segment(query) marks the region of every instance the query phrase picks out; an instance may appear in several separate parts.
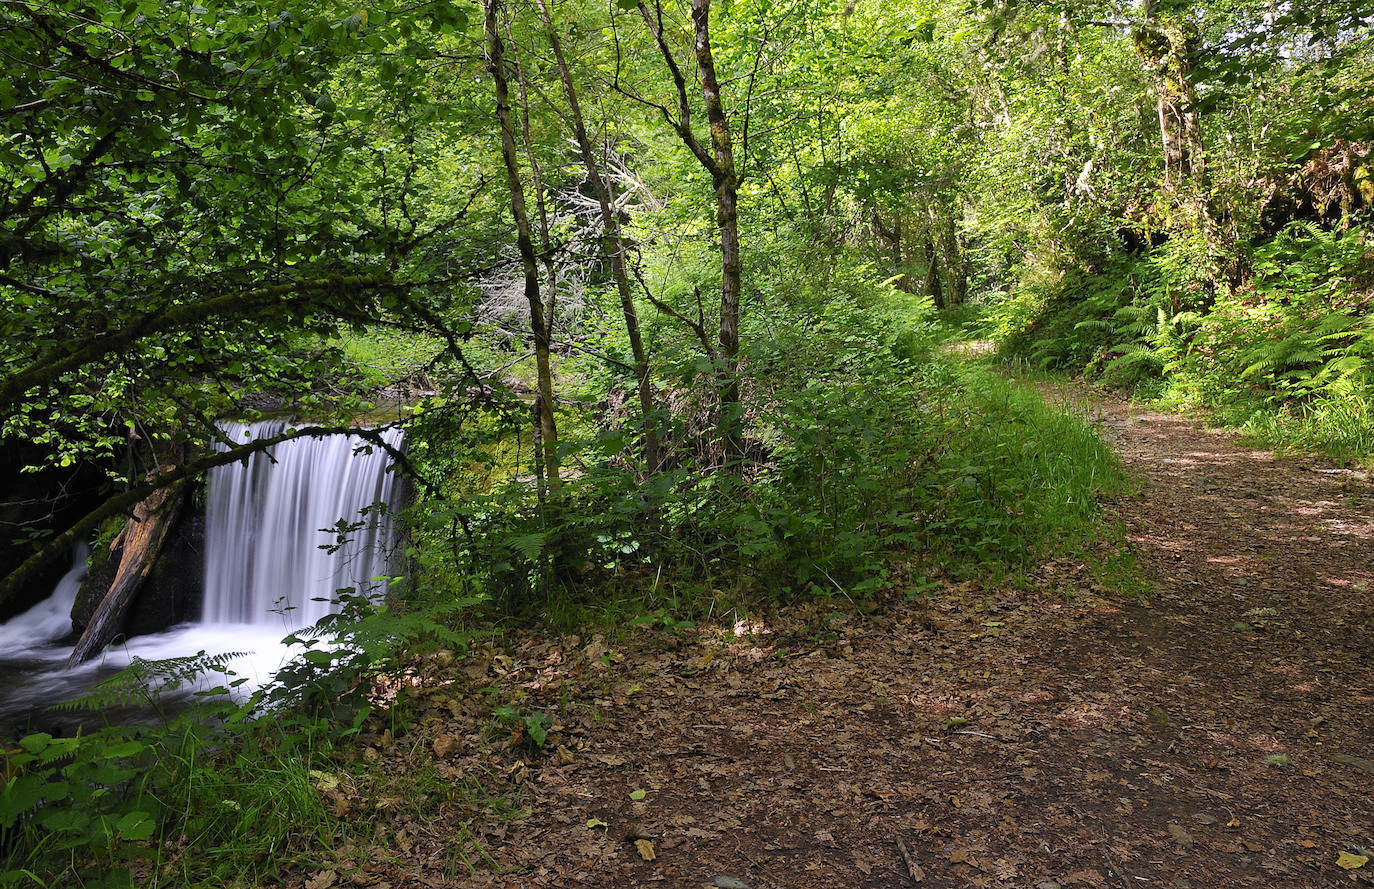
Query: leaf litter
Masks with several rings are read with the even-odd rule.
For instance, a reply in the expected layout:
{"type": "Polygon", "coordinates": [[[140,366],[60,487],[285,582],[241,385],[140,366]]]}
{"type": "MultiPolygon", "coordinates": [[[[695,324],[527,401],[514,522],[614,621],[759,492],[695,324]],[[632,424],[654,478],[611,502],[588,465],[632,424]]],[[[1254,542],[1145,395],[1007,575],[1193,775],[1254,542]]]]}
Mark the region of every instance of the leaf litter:
{"type": "Polygon", "coordinates": [[[1141,489],[1102,504],[1109,518],[1119,521],[1154,591],[1142,600],[1106,592],[1082,557],[1047,559],[1022,587],[944,578],[939,593],[914,603],[894,598],[866,615],[815,602],[749,617],[745,633],[732,624],[636,634],[633,639],[522,636],[484,645],[416,690],[417,718],[408,733],[377,753],[405,770],[428,758],[439,779],[467,789],[469,802],[416,812],[401,805],[379,811],[399,818],[357,885],[484,887],[888,887],[1325,886],[1337,879],[1373,882],[1363,850],[1374,845],[1374,812],[1367,772],[1374,729],[1374,620],[1366,594],[1374,580],[1374,491],[1368,483],[1278,460],[1180,417],[1162,416],[1094,394],[1090,403],[1141,489]],[[492,694],[551,717],[543,747],[491,730],[492,694]],[[1262,632],[1235,632],[1237,615],[1262,632]]]}

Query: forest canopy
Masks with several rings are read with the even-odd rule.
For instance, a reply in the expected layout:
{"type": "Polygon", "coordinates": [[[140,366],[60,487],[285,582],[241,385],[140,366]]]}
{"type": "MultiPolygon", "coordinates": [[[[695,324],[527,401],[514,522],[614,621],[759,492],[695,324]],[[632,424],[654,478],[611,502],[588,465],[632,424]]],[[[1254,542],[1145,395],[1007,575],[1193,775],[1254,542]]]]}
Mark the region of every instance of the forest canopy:
{"type": "MultiPolygon", "coordinates": [[[[1370,198],[1370,13],[1363,3],[1098,3],[628,2],[592,3],[151,4],[3,3],[0,276],[6,440],[31,443],[18,461],[31,471],[84,473],[107,497],[159,484],[157,467],[187,461],[216,438],[216,419],[252,411],[264,392],[326,422],[347,421],[392,378],[420,375],[441,394],[416,420],[454,434],[469,410],[522,424],[521,396],[532,392],[542,484],[554,490],[576,445],[559,439],[556,416],[578,403],[568,421],[618,443],[635,487],[668,469],[748,477],[774,461],[789,421],[770,415],[815,363],[846,369],[835,348],[874,349],[884,337],[919,337],[922,299],[940,308],[977,300],[1007,353],[1209,407],[1320,419],[1323,401],[1367,386],[1365,222],[1370,198]],[[360,371],[357,344],[381,338],[398,357],[360,371]]],[[[109,512],[48,528],[47,562],[109,512]]]]}

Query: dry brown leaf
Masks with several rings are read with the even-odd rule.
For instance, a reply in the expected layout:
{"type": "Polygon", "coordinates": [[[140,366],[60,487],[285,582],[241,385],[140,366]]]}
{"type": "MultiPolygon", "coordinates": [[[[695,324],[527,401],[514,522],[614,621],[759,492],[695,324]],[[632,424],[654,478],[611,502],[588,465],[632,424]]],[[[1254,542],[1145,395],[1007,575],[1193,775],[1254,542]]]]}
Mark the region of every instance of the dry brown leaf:
{"type": "Polygon", "coordinates": [[[328,889],[336,883],[337,879],[337,873],[332,870],[327,870],[318,873],[305,881],[305,889],[328,889]]]}
{"type": "Polygon", "coordinates": [[[1065,883],[1070,884],[1084,884],[1094,886],[1099,886],[1104,884],[1104,879],[1101,873],[1095,869],[1085,869],[1070,873],[1065,879],[1065,883]]]}
{"type": "Polygon", "coordinates": [[[456,734],[446,734],[438,736],[433,742],[432,748],[436,757],[442,758],[447,756],[451,753],[460,750],[463,745],[463,740],[461,736],[456,734]]]}
{"type": "Polygon", "coordinates": [[[637,839],[634,844],[639,855],[645,861],[652,861],[656,859],[655,847],[651,841],[646,839],[637,839]]]}

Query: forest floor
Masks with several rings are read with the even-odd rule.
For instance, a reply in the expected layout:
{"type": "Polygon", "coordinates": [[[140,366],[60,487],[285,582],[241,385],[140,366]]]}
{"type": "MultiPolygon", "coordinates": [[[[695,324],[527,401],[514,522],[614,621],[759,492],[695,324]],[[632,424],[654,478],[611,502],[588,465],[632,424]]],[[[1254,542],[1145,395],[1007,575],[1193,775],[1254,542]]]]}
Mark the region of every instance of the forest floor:
{"type": "Polygon", "coordinates": [[[421,688],[416,725],[406,737],[377,739],[376,758],[434,765],[436,778],[516,801],[507,819],[450,802],[394,819],[371,849],[344,849],[305,885],[513,887],[1019,887],[1285,887],[1374,885],[1374,773],[1374,488],[1366,475],[1257,451],[1190,421],[1063,386],[1050,394],[1086,403],[1139,485],[1103,506],[1120,523],[1153,590],[1143,598],[1107,592],[1084,564],[1062,560],[1043,565],[1026,589],[956,582],[923,603],[897,600],[868,615],[831,605],[673,633],[649,630],[628,640],[517,638],[458,665],[455,681],[421,688]],[[522,730],[492,736],[490,688],[523,693],[521,708],[558,714],[542,752],[521,741],[522,730]]]}

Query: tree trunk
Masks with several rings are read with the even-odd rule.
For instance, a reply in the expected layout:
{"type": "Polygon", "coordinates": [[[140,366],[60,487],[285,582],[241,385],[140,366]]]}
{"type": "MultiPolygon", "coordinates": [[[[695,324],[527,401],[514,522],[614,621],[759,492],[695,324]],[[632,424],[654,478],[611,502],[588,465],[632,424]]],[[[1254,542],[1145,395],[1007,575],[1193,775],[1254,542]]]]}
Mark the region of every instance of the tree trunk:
{"type": "Polygon", "coordinates": [[[879,243],[885,242],[890,250],[895,278],[894,284],[897,289],[909,293],[911,288],[910,278],[905,269],[905,259],[902,236],[902,220],[900,214],[895,215],[892,229],[887,229],[878,210],[873,210],[872,217],[875,236],[879,243]]]}
{"type": "Polygon", "coordinates": [[[738,375],[739,326],[742,279],[738,218],[738,182],[729,121],[724,109],[710,42],[709,20],[711,0],[692,0],[692,17],[694,29],[694,49],[701,80],[715,163],[713,176],[717,199],[717,210],[722,266],[719,342],[721,356],[725,361],[727,378],[720,392],[721,419],[727,460],[739,457],[743,449],[741,426],[742,422],[738,375]]]}
{"type": "Polygon", "coordinates": [[[505,68],[504,49],[498,26],[498,15],[502,5],[501,0],[486,0],[485,25],[489,55],[489,67],[494,80],[501,145],[510,194],[512,214],[517,230],[517,241],[524,277],[524,289],[528,304],[537,365],[538,387],[537,399],[543,468],[551,493],[559,488],[557,441],[551,368],[549,330],[540,293],[539,269],[533,243],[520,170],[510,103],[509,88],[505,68]]]}
{"type": "Polygon", "coordinates": [[[122,629],[128,610],[136,595],[151,572],[168,534],[180,511],[186,482],[181,481],[155,491],[140,503],[110,546],[112,550],[118,549],[120,562],[114,578],[69,657],[67,667],[74,667],[99,654],[122,629]]]}
{"type": "Polygon", "coordinates": [[[1133,42],[1146,69],[1155,78],[1157,94],[1156,114],[1159,126],[1163,159],[1163,182],[1166,190],[1176,190],[1191,178],[1200,177],[1204,171],[1204,155],[1195,85],[1192,81],[1191,58],[1196,46],[1198,34],[1195,25],[1186,19],[1160,20],[1157,0],[1144,0],[1141,23],[1133,32],[1133,42]]]}
{"type": "Polygon", "coordinates": [[[921,249],[925,266],[923,277],[922,291],[932,297],[934,303],[937,308],[944,308],[945,302],[941,286],[936,246],[931,235],[927,232],[922,242],[921,249]]]}
{"type": "Polygon", "coordinates": [[[587,132],[574,82],[563,52],[560,38],[545,0],[536,0],[546,28],[570,110],[570,120],[588,178],[597,198],[603,229],[603,252],[610,261],[635,365],[639,403],[646,427],[645,456],[647,471],[652,474],[661,466],[661,458],[649,363],[643,342],[628,269],[625,247],[614,208],[610,186],[603,172],[587,132]]]}
{"type": "Polygon", "coordinates": [[[952,213],[943,216],[939,221],[941,264],[944,270],[944,280],[945,306],[954,306],[966,302],[968,288],[967,267],[960,242],[955,219],[952,213]]]}
{"type": "Polygon", "coordinates": [[[539,253],[545,268],[545,283],[542,294],[545,322],[551,346],[553,328],[557,306],[557,296],[558,282],[556,265],[551,247],[549,216],[547,205],[547,191],[541,166],[534,150],[527,85],[516,42],[513,37],[509,21],[506,22],[506,33],[510,43],[510,63],[516,74],[518,95],[521,106],[521,129],[526,158],[530,166],[532,187],[535,195],[536,212],[539,225],[540,249],[539,253]]]}

